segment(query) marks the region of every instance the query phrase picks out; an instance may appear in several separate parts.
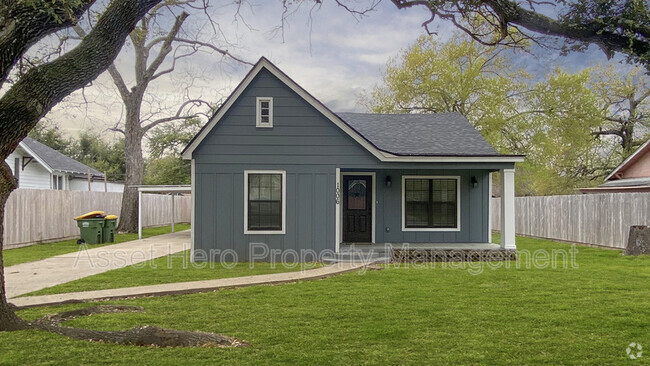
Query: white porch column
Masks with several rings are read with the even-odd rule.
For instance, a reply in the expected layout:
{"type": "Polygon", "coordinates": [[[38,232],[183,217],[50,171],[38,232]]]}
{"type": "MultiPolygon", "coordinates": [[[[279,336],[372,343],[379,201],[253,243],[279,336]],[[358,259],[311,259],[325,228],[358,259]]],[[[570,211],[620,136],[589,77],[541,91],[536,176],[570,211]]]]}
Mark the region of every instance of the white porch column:
{"type": "Polygon", "coordinates": [[[504,249],[516,249],[515,236],[515,186],[514,181],[515,169],[502,169],[501,172],[502,190],[501,195],[501,247],[504,249]]]}
{"type": "Polygon", "coordinates": [[[335,250],[338,254],[340,248],[339,248],[341,241],[341,202],[342,198],[341,181],[341,173],[340,168],[336,168],[335,171],[335,225],[335,250]]]}
{"type": "Polygon", "coordinates": [[[142,193],[139,189],[138,192],[138,238],[142,240],[142,193]]]}
{"type": "Polygon", "coordinates": [[[487,229],[488,243],[492,243],[492,217],[493,213],[492,206],[492,202],[493,182],[492,184],[493,176],[491,171],[488,176],[488,222],[487,229]]]}

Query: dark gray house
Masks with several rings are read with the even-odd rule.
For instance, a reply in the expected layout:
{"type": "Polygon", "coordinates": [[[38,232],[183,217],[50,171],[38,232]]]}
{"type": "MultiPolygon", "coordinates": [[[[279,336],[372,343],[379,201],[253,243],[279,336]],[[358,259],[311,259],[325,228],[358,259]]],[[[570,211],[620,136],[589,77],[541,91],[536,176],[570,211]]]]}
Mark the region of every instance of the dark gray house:
{"type": "Polygon", "coordinates": [[[499,155],[463,117],[456,113],[426,114],[386,114],[334,113],[263,57],[252,69],[206,125],[182,152],[185,159],[191,159],[193,208],[192,225],[192,250],[233,249],[242,260],[251,256],[251,243],[265,243],[273,250],[290,250],[339,251],[348,243],[445,243],[452,249],[470,243],[487,245],[491,239],[490,220],[491,173],[500,171],[504,185],[502,197],[502,248],[514,250],[514,164],[523,160],[523,156],[499,155]]]}

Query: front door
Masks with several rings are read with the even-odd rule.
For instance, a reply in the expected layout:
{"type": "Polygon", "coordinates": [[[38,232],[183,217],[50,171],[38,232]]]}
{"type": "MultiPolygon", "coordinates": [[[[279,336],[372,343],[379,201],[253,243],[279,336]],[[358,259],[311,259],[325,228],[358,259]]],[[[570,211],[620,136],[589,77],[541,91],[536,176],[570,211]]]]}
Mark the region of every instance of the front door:
{"type": "Polygon", "coordinates": [[[373,200],[372,193],[372,176],[362,175],[345,175],[343,178],[343,242],[352,243],[370,243],[372,240],[372,204],[373,200]]]}

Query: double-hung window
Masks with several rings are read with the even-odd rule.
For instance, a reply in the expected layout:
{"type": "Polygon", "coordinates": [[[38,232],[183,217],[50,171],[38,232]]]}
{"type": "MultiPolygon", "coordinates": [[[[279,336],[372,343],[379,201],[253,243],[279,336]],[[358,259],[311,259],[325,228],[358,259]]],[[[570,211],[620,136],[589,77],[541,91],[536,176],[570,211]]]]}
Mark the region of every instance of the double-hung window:
{"type": "Polygon", "coordinates": [[[256,97],[256,127],[269,128],[273,127],[273,97],[256,97]]]}
{"type": "Polygon", "coordinates": [[[244,219],[245,225],[244,230],[246,234],[284,234],[286,222],[286,171],[245,171],[244,175],[245,181],[244,192],[245,190],[245,215],[244,219]]]}
{"type": "Polygon", "coordinates": [[[52,175],[52,189],[57,190],[63,190],[64,188],[64,180],[63,176],[59,175],[52,175]]]}
{"type": "Polygon", "coordinates": [[[444,177],[422,176],[404,176],[402,182],[403,192],[402,229],[406,231],[455,231],[460,229],[460,198],[459,194],[460,188],[460,178],[455,176],[444,177]]]}

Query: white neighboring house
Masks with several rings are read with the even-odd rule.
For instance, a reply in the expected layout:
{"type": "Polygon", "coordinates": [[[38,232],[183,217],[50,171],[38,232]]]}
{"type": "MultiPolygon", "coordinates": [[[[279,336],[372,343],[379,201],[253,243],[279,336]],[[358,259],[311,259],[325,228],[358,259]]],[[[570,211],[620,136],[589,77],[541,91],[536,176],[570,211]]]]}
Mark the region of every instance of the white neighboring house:
{"type": "Polygon", "coordinates": [[[91,179],[90,191],[122,192],[124,187],[123,183],[104,182],[104,174],[49,147],[29,137],[25,137],[16,149],[4,160],[11,168],[14,175],[18,181],[18,188],[25,189],[44,189],[88,191],[88,173],[91,179]]]}

